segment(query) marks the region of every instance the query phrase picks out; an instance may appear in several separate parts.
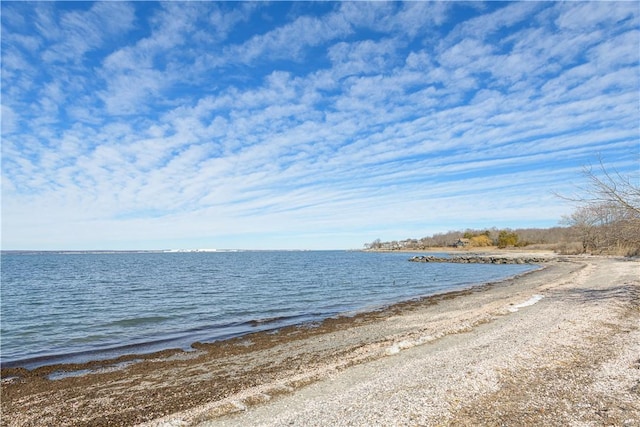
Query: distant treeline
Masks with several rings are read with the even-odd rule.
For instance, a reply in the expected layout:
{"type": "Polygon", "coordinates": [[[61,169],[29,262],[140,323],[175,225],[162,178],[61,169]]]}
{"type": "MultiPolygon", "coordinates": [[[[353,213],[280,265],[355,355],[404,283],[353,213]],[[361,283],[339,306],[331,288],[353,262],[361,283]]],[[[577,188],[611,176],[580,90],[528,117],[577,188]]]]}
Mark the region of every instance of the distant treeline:
{"type": "Polygon", "coordinates": [[[493,246],[498,248],[517,247],[528,247],[532,249],[548,249],[564,254],[580,254],[584,253],[599,254],[612,254],[634,256],[640,256],[640,229],[637,221],[630,222],[624,221],[610,224],[587,226],[583,223],[565,227],[509,229],[499,229],[495,228],[480,230],[468,229],[464,230],[450,231],[420,238],[408,238],[403,240],[383,241],[377,239],[372,242],[363,244],[366,250],[386,250],[390,251],[405,250],[427,250],[432,248],[451,247],[461,247],[472,248],[493,246]]]}
{"type": "Polygon", "coordinates": [[[533,246],[544,248],[553,249],[564,252],[572,252],[581,251],[580,242],[578,231],[572,227],[555,227],[543,229],[539,228],[511,229],[499,229],[495,228],[480,230],[468,229],[464,230],[450,231],[420,238],[408,238],[403,240],[383,241],[377,239],[370,243],[365,243],[365,249],[376,250],[423,250],[442,247],[482,247],[495,246],[500,248],[533,246]]]}

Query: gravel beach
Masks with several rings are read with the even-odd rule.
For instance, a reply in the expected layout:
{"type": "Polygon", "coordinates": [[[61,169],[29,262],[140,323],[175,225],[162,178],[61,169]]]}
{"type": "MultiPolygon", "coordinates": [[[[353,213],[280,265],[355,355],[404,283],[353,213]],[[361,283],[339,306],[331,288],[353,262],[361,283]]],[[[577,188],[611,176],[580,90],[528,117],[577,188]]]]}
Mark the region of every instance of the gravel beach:
{"type": "Polygon", "coordinates": [[[393,306],[385,310],[329,320],[317,325],[285,328],[275,333],[259,333],[221,343],[196,345],[193,352],[170,351],[146,356],[134,356],[83,365],[47,367],[29,371],[7,369],[2,372],[2,426],[58,425],[231,426],[346,426],[501,425],[588,426],[595,425],[640,426],[640,261],[601,257],[554,257],[539,270],[501,282],[393,306]],[[46,376],[55,372],[83,373],[52,381],[46,376]]]}

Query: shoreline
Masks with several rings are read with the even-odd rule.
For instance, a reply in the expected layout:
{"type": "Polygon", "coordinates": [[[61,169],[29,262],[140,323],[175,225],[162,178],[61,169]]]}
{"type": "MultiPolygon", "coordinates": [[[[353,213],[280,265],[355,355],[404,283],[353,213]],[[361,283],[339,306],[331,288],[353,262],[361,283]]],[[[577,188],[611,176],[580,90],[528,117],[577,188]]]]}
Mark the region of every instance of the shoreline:
{"type": "MultiPolygon", "coordinates": [[[[195,352],[170,351],[141,357],[122,357],[111,361],[111,365],[100,363],[40,368],[30,371],[2,370],[2,425],[11,426],[35,425],[133,425],[144,423],[149,426],[168,424],[179,425],[194,425],[229,421],[230,425],[248,425],[258,423],[252,418],[239,420],[232,417],[254,416],[253,410],[276,414],[270,406],[304,395],[310,388],[319,387],[331,378],[348,374],[379,363],[383,371],[405,354],[437,348],[466,335],[500,324],[513,325],[512,320],[550,305],[559,289],[582,283],[603,269],[612,282],[603,286],[619,285],[634,291],[638,290],[638,280],[628,274],[638,267],[638,262],[601,258],[572,258],[564,262],[549,262],[542,268],[502,281],[390,306],[383,310],[329,319],[316,325],[282,328],[276,333],[260,332],[218,343],[194,345],[195,352]],[[91,368],[96,372],[49,381],[46,376],[62,368],[76,373],[91,368]],[[530,300],[536,295],[542,296],[537,301],[530,300]],[[11,374],[20,378],[8,380],[11,374]]],[[[604,302],[628,306],[627,296],[622,294],[604,302]]],[[[526,338],[532,331],[523,329],[522,336],[526,338]]],[[[319,418],[308,425],[322,425],[319,418]]]]}
{"type": "MultiPolygon", "coordinates": [[[[104,366],[108,367],[133,360],[144,360],[169,352],[190,352],[202,344],[219,343],[262,332],[269,334],[284,328],[304,328],[308,325],[316,325],[330,319],[339,318],[347,318],[372,312],[379,312],[404,303],[422,300],[430,297],[484,285],[484,283],[469,283],[459,287],[426,295],[418,295],[390,302],[381,302],[375,305],[357,307],[341,312],[311,313],[285,317],[246,320],[241,323],[229,323],[193,332],[185,332],[166,337],[159,337],[155,340],[134,342],[102,348],[81,350],[65,353],[48,354],[0,361],[0,372],[3,378],[26,375],[25,371],[34,372],[29,376],[48,375],[40,373],[46,372],[50,373],[67,369],[89,371],[100,369],[104,366]],[[248,330],[237,332],[222,332],[230,328],[238,329],[243,327],[248,330]]],[[[553,261],[554,257],[538,257],[531,262],[519,263],[530,265],[533,272],[546,262],[553,261]]],[[[469,255],[481,259],[488,255],[475,255],[470,253],[469,255]]],[[[509,280],[515,276],[505,276],[503,280],[509,280]]],[[[406,260],[413,261],[413,257],[406,260]]]]}
{"type": "MultiPolygon", "coordinates": [[[[93,351],[37,357],[21,360],[6,362],[0,366],[0,376],[4,383],[27,378],[46,377],[53,375],[63,378],[59,373],[67,373],[69,377],[91,375],[120,366],[182,354],[186,358],[198,351],[257,337],[282,334],[295,335],[299,332],[345,324],[363,322],[384,317],[387,312],[397,312],[416,306],[436,304],[441,299],[450,299],[480,291],[485,288],[520,278],[547,267],[540,262],[537,267],[525,272],[516,274],[494,282],[475,283],[458,289],[439,292],[424,296],[418,296],[388,304],[341,313],[323,319],[313,320],[244,333],[209,342],[191,341],[188,346],[164,348],[159,350],[144,352],[129,352],[112,357],[106,357],[74,362],[39,363],[41,361],[63,359],[72,360],[94,352],[93,351]]],[[[138,350],[148,345],[152,347],[153,343],[132,344],[95,351],[97,353],[119,352],[129,348],[138,350]]],[[[250,321],[249,324],[261,321],[250,321]]]]}

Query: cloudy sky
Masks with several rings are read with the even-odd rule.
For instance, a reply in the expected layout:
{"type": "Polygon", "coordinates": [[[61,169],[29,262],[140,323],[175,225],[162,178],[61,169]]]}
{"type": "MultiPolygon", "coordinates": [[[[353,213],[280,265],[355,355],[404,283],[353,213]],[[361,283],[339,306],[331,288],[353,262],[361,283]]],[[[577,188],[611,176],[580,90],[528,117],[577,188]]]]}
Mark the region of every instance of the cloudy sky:
{"type": "Polygon", "coordinates": [[[454,229],[553,226],[574,208],[552,193],[574,192],[584,166],[602,161],[623,173],[637,173],[639,156],[639,6],[637,2],[345,3],[153,2],[2,2],[2,249],[327,248],[361,248],[364,242],[421,237],[454,229]]]}

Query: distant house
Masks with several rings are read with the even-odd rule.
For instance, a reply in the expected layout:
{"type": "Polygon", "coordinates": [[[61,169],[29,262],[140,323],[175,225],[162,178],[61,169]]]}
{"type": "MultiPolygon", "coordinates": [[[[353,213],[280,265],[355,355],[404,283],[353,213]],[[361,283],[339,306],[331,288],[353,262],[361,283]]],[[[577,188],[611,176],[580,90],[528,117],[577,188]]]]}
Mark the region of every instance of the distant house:
{"type": "Polygon", "coordinates": [[[470,239],[466,238],[460,238],[452,245],[457,248],[469,246],[471,242],[470,239]]]}

